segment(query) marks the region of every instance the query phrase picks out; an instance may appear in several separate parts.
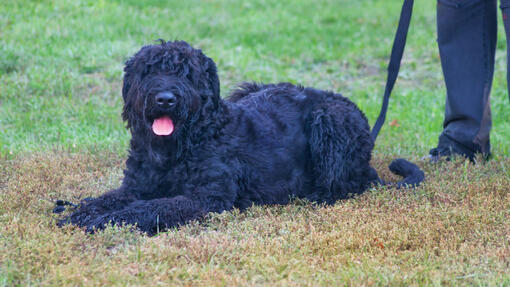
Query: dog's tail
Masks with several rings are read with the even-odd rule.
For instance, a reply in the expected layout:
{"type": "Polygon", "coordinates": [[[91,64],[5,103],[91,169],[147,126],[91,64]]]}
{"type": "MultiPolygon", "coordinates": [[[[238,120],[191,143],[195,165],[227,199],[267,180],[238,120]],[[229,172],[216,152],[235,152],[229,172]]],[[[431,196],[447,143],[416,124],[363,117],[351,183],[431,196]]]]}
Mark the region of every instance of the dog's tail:
{"type": "Polygon", "coordinates": [[[425,177],[424,172],[416,165],[406,160],[401,158],[396,158],[398,159],[393,160],[389,167],[389,168],[393,173],[403,177],[404,179],[400,181],[395,183],[389,182],[381,182],[386,185],[396,185],[398,188],[406,186],[415,187],[419,185],[423,181],[425,177]]]}

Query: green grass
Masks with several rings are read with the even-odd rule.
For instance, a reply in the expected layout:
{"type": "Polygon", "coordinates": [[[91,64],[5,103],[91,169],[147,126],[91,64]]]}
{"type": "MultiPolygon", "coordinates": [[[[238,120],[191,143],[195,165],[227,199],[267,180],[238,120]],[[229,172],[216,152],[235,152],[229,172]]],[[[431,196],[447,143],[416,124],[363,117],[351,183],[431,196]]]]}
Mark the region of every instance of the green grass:
{"type": "MultiPolygon", "coordinates": [[[[217,62],[224,96],[241,81],[277,82],[286,81],[341,92],[359,105],[373,124],[378,113],[386,74],[385,69],[399,13],[400,1],[274,1],[123,1],[17,1],[9,0],[0,7],[0,114],[0,154],[8,155],[51,148],[62,148],[73,151],[107,149],[125,150],[129,137],[120,118],[121,101],[120,92],[123,62],[143,45],[158,39],[183,39],[201,48],[217,62]]],[[[442,126],[445,93],[435,39],[434,3],[417,3],[401,74],[391,102],[388,121],[398,120],[400,127],[384,127],[375,153],[424,154],[435,145],[442,126]]],[[[492,97],[494,121],[492,144],[495,155],[509,156],[510,118],[505,80],[504,37],[500,28],[497,68],[492,97]]]]}
{"type": "MultiPolygon", "coordinates": [[[[153,238],[115,228],[91,237],[75,229],[57,229],[51,211],[53,199],[62,198],[77,201],[84,196],[97,195],[118,186],[130,135],[121,119],[121,92],[123,62],[142,46],[160,38],[185,40],[200,48],[217,62],[223,97],[241,81],[274,82],[287,81],[339,92],[357,103],[373,124],[379,111],[386,77],[385,71],[402,1],[343,0],[167,1],[160,0],[92,1],[49,1],[3,0],[0,6],[0,285],[146,285],[155,283],[189,285],[425,285],[510,285],[510,160],[510,113],[506,83],[506,46],[503,28],[500,24],[495,75],[491,98],[493,119],[491,142],[494,159],[487,164],[475,166],[459,161],[437,166],[420,163],[427,173],[427,184],[413,191],[373,190],[356,199],[340,202],[331,207],[319,207],[299,201],[285,207],[255,207],[244,213],[224,213],[153,238]]],[[[442,126],[445,92],[436,42],[435,23],[435,1],[417,1],[400,75],[390,105],[387,121],[377,141],[374,164],[386,179],[394,179],[384,167],[392,158],[401,156],[416,160],[436,144],[442,126]]]]}

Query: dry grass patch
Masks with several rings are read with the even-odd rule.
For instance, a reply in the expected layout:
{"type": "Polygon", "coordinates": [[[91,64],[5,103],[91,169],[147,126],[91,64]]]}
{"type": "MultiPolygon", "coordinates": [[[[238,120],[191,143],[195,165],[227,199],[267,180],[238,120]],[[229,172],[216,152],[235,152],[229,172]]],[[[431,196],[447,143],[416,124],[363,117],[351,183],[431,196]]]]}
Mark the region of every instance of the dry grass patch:
{"type": "MultiPolygon", "coordinates": [[[[89,235],[74,227],[60,229],[55,226],[56,216],[51,213],[56,197],[76,201],[84,197],[97,195],[119,185],[122,175],[123,159],[111,154],[72,154],[54,152],[49,154],[30,155],[11,160],[0,160],[0,285],[138,285],[161,284],[217,286],[228,285],[377,285],[467,284],[500,285],[510,284],[510,159],[500,159],[477,165],[459,161],[436,165],[422,164],[428,176],[425,184],[414,190],[397,190],[378,187],[354,199],[342,201],[333,206],[318,206],[296,199],[291,205],[254,207],[243,213],[236,211],[212,215],[200,222],[195,222],[152,238],[124,228],[110,228],[95,235],[89,235]]],[[[374,161],[387,180],[391,177],[385,168],[391,157],[374,161]]]]}

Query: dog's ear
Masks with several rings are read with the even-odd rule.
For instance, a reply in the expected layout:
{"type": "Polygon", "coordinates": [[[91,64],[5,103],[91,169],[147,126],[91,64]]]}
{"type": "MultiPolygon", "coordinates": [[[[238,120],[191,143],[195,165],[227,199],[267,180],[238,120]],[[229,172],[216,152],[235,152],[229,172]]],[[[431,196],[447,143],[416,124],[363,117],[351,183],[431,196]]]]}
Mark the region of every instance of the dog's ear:
{"type": "Polygon", "coordinates": [[[132,125],[131,120],[131,116],[133,104],[134,100],[133,97],[129,97],[130,90],[133,86],[136,77],[136,72],[132,70],[134,69],[135,55],[125,62],[124,73],[122,92],[124,103],[122,114],[123,119],[127,124],[126,128],[130,128],[132,125]]]}
{"type": "Polygon", "coordinates": [[[122,91],[122,95],[125,102],[126,103],[129,92],[136,80],[134,77],[139,77],[143,71],[137,71],[145,68],[145,63],[140,63],[139,59],[146,58],[148,50],[154,45],[145,45],[137,52],[125,62],[124,71],[124,75],[122,91]]]}
{"type": "Polygon", "coordinates": [[[218,76],[216,66],[213,60],[206,56],[201,53],[200,58],[200,64],[201,70],[199,75],[196,74],[201,82],[200,86],[202,86],[201,96],[203,101],[202,109],[204,112],[217,109],[219,105],[220,100],[220,85],[218,76]]]}
{"type": "Polygon", "coordinates": [[[127,124],[126,128],[130,128],[134,126],[133,122],[136,118],[136,115],[134,115],[134,107],[139,99],[138,91],[133,90],[131,89],[136,89],[140,86],[141,76],[139,58],[143,57],[143,51],[150,46],[145,46],[133,56],[125,62],[124,71],[123,83],[122,90],[122,96],[124,101],[124,105],[122,113],[122,118],[127,124]]]}
{"type": "Polygon", "coordinates": [[[126,103],[128,93],[132,85],[133,78],[133,71],[132,71],[134,60],[135,62],[134,57],[132,57],[125,62],[124,71],[123,83],[122,92],[122,96],[125,103],[126,103]]]}
{"type": "Polygon", "coordinates": [[[143,47],[134,55],[125,62],[123,83],[122,90],[122,96],[124,101],[124,105],[122,114],[123,120],[127,122],[127,128],[133,127],[133,122],[136,118],[134,108],[140,100],[139,91],[131,89],[139,89],[142,75],[144,73],[145,65],[144,61],[140,61],[147,57],[146,56],[148,50],[154,46],[148,45],[143,47]]]}
{"type": "Polygon", "coordinates": [[[219,78],[217,74],[217,69],[216,65],[212,59],[206,56],[205,57],[206,65],[206,70],[205,72],[207,75],[208,82],[209,86],[213,93],[213,96],[219,100],[220,96],[220,85],[219,78]]]}

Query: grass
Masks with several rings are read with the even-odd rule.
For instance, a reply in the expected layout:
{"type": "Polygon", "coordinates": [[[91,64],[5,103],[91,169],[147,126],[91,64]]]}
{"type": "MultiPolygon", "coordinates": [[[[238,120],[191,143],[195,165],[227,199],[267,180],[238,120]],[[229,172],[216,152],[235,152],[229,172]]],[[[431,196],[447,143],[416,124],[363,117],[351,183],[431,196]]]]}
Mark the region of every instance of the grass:
{"type": "MultiPolygon", "coordinates": [[[[131,232],[126,228],[112,228],[95,235],[89,235],[70,227],[59,229],[51,212],[54,199],[62,197],[72,200],[104,192],[120,184],[122,161],[116,154],[70,154],[59,152],[33,155],[2,162],[2,191],[0,195],[0,241],[1,278],[8,285],[146,285],[158,282],[162,284],[218,286],[247,285],[389,285],[510,285],[510,213],[510,176],[502,167],[510,166],[510,159],[475,166],[459,160],[439,165],[423,164],[429,180],[416,190],[390,190],[378,188],[354,199],[340,202],[332,206],[318,206],[295,199],[292,205],[254,207],[243,213],[237,211],[211,215],[203,222],[196,222],[152,238],[131,232]]],[[[375,161],[375,166],[382,171],[385,178],[392,178],[383,166],[389,162],[390,156],[375,161]]]]}
{"type": "MultiPolygon", "coordinates": [[[[129,137],[120,118],[121,101],[120,92],[123,62],[143,45],[158,39],[184,39],[201,48],[218,63],[224,96],[238,83],[247,80],[266,82],[288,81],[341,92],[359,105],[373,124],[378,113],[386,75],[385,70],[398,17],[400,1],[320,1],[316,3],[305,1],[187,1],[8,1],[0,7],[0,77],[2,84],[0,88],[0,154],[6,156],[58,147],[73,151],[115,149],[121,154],[126,148],[129,137]]],[[[435,145],[442,126],[445,93],[435,39],[434,3],[417,3],[401,74],[390,106],[388,121],[397,120],[400,126],[384,127],[375,153],[423,154],[435,145]]],[[[501,28],[496,73],[492,95],[493,121],[492,145],[495,155],[509,156],[510,115],[505,84],[504,34],[501,28]]]]}
{"type": "MultiPolygon", "coordinates": [[[[415,190],[402,191],[375,189],[357,198],[326,207],[298,201],[288,206],[254,207],[243,213],[233,212],[212,215],[203,222],[196,222],[153,238],[130,232],[125,228],[113,228],[93,236],[71,228],[57,229],[51,210],[54,199],[64,198],[74,201],[86,196],[97,195],[119,185],[129,137],[120,116],[122,101],[120,96],[123,62],[143,45],[160,38],[185,40],[202,49],[218,63],[223,96],[242,81],[276,82],[285,81],[341,92],[359,105],[373,124],[378,113],[386,75],[385,69],[402,1],[263,0],[245,1],[165,1],[161,0],[133,1],[49,1],[5,0],[0,7],[0,285],[146,285],[151,284],[208,285],[505,285],[510,285],[510,132],[510,111],[508,104],[504,31],[500,25],[492,99],[493,127],[491,141],[494,158],[487,164],[472,165],[459,160],[439,165],[420,163],[427,173],[427,184],[415,190]]],[[[399,79],[392,98],[386,124],[380,134],[374,154],[374,164],[386,179],[394,179],[385,168],[390,159],[401,156],[416,160],[434,146],[441,131],[445,92],[436,44],[434,2],[418,0],[399,79]]]]}

